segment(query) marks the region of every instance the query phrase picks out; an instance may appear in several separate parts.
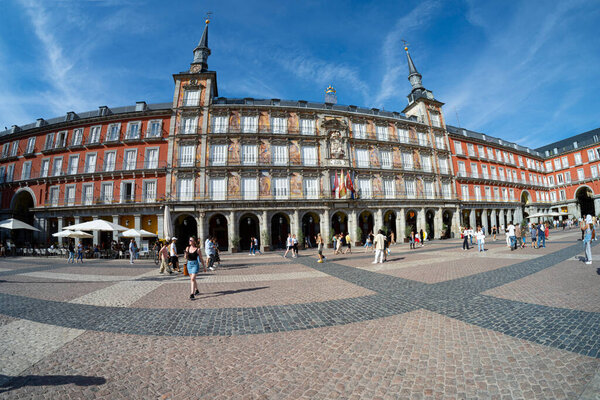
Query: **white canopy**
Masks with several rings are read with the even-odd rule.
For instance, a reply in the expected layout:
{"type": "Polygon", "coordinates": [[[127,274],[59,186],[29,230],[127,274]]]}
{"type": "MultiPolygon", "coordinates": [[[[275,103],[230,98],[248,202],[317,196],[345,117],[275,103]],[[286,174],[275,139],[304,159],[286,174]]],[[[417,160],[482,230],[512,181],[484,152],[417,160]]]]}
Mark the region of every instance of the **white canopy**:
{"type": "Polygon", "coordinates": [[[142,230],[130,229],[121,234],[121,236],[126,237],[157,237],[157,235],[148,231],[141,229],[142,230]]]}
{"type": "Polygon", "coordinates": [[[164,210],[163,231],[163,236],[165,239],[169,238],[169,239],[173,237],[174,233],[173,232],[173,227],[171,217],[170,210],[168,205],[166,205],[164,210]]]}
{"type": "Polygon", "coordinates": [[[11,229],[9,230],[23,229],[36,231],[40,230],[26,223],[16,219],[12,218],[4,220],[0,221],[0,228],[11,229]]]}
{"type": "Polygon", "coordinates": [[[530,215],[526,218],[540,218],[549,217],[562,216],[566,216],[569,214],[565,213],[552,212],[550,213],[538,213],[530,215]]]}
{"type": "Polygon", "coordinates": [[[90,234],[79,230],[63,230],[63,231],[55,233],[51,236],[57,237],[76,238],[91,238],[94,236],[90,234]]]}
{"type": "Polygon", "coordinates": [[[103,220],[94,220],[86,222],[72,225],[62,228],[68,230],[93,231],[127,231],[128,229],[126,227],[103,220]]]}

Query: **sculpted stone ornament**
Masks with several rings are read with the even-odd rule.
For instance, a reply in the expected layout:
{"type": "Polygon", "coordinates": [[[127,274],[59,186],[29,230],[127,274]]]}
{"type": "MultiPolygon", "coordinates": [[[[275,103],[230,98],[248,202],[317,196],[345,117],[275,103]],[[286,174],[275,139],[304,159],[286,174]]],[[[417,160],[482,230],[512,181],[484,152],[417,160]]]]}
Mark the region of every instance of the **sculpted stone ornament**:
{"type": "Polygon", "coordinates": [[[339,119],[330,119],[325,121],[321,125],[323,130],[325,131],[328,138],[329,146],[329,166],[335,166],[344,167],[349,165],[346,153],[348,132],[348,125],[339,119]]]}
{"type": "Polygon", "coordinates": [[[345,155],[344,147],[343,145],[341,133],[338,131],[332,131],[329,138],[330,142],[330,157],[336,159],[343,159],[345,155]]]}

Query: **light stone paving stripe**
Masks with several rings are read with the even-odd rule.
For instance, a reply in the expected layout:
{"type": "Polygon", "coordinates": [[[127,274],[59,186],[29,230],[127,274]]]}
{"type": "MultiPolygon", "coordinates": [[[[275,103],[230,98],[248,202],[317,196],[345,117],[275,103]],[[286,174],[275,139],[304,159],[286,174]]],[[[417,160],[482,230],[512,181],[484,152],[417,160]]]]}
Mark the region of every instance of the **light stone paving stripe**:
{"type": "Polygon", "coordinates": [[[72,301],[70,303],[93,305],[97,306],[118,307],[127,307],[156,289],[162,285],[162,282],[150,281],[141,282],[139,281],[128,281],[124,282],[119,282],[106,288],[90,293],[72,301]]]}
{"type": "Polygon", "coordinates": [[[0,272],[13,271],[12,269],[4,268],[0,268],[0,272]]]}
{"type": "Polygon", "coordinates": [[[579,400],[600,400],[600,370],[599,368],[595,375],[585,388],[585,389],[579,398],[579,400]]]}
{"type": "Polygon", "coordinates": [[[14,274],[17,275],[46,279],[51,279],[73,281],[105,282],[121,281],[125,281],[132,280],[138,278],[134,276],[121,276],[105,275],[81,274],[46,272],[41,271],[39,272],[32,272],[20,274],[14,274]]]}

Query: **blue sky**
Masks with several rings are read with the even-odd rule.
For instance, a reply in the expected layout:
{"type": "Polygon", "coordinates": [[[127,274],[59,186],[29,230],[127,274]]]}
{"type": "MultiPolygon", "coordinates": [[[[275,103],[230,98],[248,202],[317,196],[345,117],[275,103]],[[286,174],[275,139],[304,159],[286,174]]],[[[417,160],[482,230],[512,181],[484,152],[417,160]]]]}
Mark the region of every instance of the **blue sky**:
{"type": "Polygon", "coordinates": [[[338,89],[338,103],[402,111],[410,89],[401,38],[410,42],[411,54],[427,88],[443,103],[447,122],[474,130],[534,147],[600,126],[600,28],[600,2],[596,0],[541,1],[244,1],[149,1],[115,0],[68,1],[0,0],[0,128],[32,122],[37,118],[63,115],[68,111],[89,111],[101,105],[115,106],[130,105],[137,101],[170,102],[173,94],[172,74],[187,69],[203,28],[206,10],[214,12],[209,31],[209,68],[218,72],[219,95],[227,97],[247,97],[323,101],[325,87],[331,83],[338,89]]]}

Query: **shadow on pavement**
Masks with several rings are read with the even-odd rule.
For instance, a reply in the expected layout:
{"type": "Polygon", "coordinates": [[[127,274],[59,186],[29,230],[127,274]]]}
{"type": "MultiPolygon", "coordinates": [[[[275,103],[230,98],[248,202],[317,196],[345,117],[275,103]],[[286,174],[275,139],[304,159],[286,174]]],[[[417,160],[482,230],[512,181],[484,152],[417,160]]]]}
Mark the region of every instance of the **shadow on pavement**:
{"type": "Polygon", "coordinates": [[[202,297],[198,297],[201,299],[204,299],[212,297],[217,297],[221,296],[234,294],[238,293],[255,291],[270,288],[267,286],[263,287],[249,288],[234,290],[230,290],[213,292],[211,293],[201,294],[202,297]]]}
{"type": "Polygon", "coordinates": [[[17,376],[13,377],[0,374],[0,393],[4,393],[27,386],[56,386],[70,384],[74,384],[77,386],[91,386],[102,385],[106,383],[106,379],[102,377],[75,375],[33,375],[17,376]]]}

